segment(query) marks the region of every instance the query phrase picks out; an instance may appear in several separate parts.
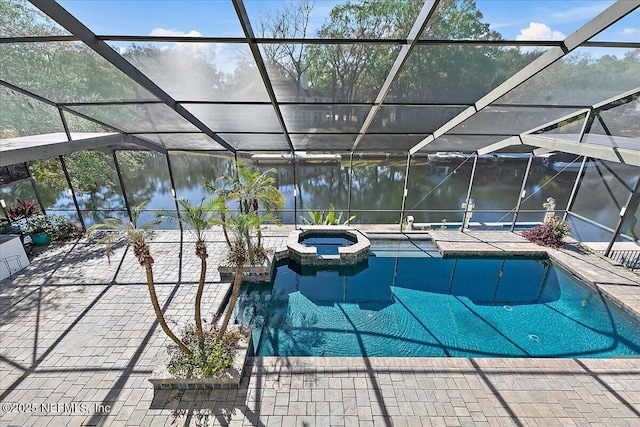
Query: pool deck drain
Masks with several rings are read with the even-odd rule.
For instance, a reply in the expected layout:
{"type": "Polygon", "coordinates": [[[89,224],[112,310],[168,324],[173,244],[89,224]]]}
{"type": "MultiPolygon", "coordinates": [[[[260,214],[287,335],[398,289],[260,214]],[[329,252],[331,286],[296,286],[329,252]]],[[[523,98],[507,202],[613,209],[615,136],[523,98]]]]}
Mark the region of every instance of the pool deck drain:
{"type": "MultiPolygon", "coordinates": [[[[163,354],[169,341],[155,324],[148,300],[143,268],[121,246],[116,249],[109,264],[102,248],[82,241],[50,246],[24,271],[0,282],[0,390],[3,407],[0,418],[1,426],[146,425],[316,426],[325,425],[354,426],[553,426],[586,425],[637,426],[640,415],[640,359],[577,359],[355,358],[252,358],[239,390],[186,390],[154,392],[148,381],[158,355],[163,354]]],[[[182,324],[190,320],[199,267],[191,236],[186,232],[182,243],[179,232],[161,231],[151,241],[158,292],[168,319],[182,324]]],[[[554,262],[568,265],[636,309],[640,300],[640,276],[571,244],[565,250],[549,252],[554,262]]],[[[205,296],[206,312],[215,311],[229,288],[229,283],[218,281],[216,267],[224,255],[225,242],[221,232],[207,233],[210,257],[205,296]]],[[[266,243],[272,247],[284,247],[289,229],[275,228],[265,232],[266,243]]],[[[511,242],[510,232],[491,238],[484,236],[484,243],[498,246],[511,242]]],[[[465,239],[459,232],[449,236],[451,241],[465,239]]]]}

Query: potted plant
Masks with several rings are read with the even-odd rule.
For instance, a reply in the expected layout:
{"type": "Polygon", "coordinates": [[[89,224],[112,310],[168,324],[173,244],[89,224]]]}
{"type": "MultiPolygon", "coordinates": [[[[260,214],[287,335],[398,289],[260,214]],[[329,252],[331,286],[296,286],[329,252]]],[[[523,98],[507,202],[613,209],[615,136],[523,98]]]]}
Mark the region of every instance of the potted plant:
{"type": "Polygon", "coordinates": [[[34,245],[39,246],[45,245],[50,243],[52,238],[52,233],[54,228],[51,216],[39,213],[35,215],[30,216],[24,220],[24,232],[30,236],[34,245]]]}
{"type": "Polygon", "coordinates": [[[147,239],[153,234],[153,230],[160,224],[159,220],[138,225],[138,219],[144,207],[149,201],[145,201],[132,209],[132,221],[125,221],[116,217],[106,218],[104,222],[93,225],[87,231],[87,237],[97,231],[109,231],[96,243],[105,244],[107,256],[110,256],[112,246],[120,241],[124,241],[133,246],[133,252],[139,263],[145,270],[149,295],[158,323],[167,336],[177,345],[179,349],[189,356],[193,354],[191,349],[171,330],[165,319],[155,288],[153,273],[153,266],[154,262],[147,239]]]}
{"type": "Polygon", "coordinates": [[[12,222],[32,216],[38,214],[40,211],[37,206],[33,201],[23,201],[17,198],[14,206],[8,209],[8,214],[12,222]]]}
{"type": "Polygon", "coordinates": [[[228,250],[225,262],[218,267],[222,280],[232,280],[238,271],[239,251],[244,248],[245,255],[242,261],[242,270],[248,280],[261,281],[268,280],[271,268],[267,252],[262,244],[261,225],[265,223],[280,223],[279,219],[273,214],[276,210],[284,208],[284,197],[275,186],[275,179],[272,175],[276,172],[274,168],[261,172],[255,167],[246,165],[241,162],[237,162],[237,175],[229,175],[222,177],[214,184],[205,181],[205,187],[216,195],[213,205],[219,218],[212,222],[222,226],[228,250]],[[229,204],[237,204],[239,211],[234,212],[229,208],[229,204]]]}
{"type": "MultiPolygon", "coordinates": [[[[170,327],[164,315],[155,289],[153,265],[154,261],[147,241],[156,227],[160,224],[159,220],[139,224],[138,219],[147,201],[143,202],[132,210],[132,221],[124,221],[119,218],[108,218],[102,223],[89,227],[87,234],[90,235],[98,231],[106,232],[97,242],[106,244],[107,254],[110,254],[112,246],[119,241],[125,241],[133,246],[133,252],[139,263],[145,270],[149,295],[157,320],[163,331],[173,342],[167,346],[169,359],[168,363],[161,363],[151,380],[155,388],[162,389],[203,387],[212,384],[219,387],[223,384],[236,387],[242,374],[242,369],[238,368],[231,374],[236,352],[244,350],[243,362],[246,357],[247,345],[244,331],[233,331],[223,334],[219,334],[214,321],[208,324],[201,319],[200,307],[205,277],[207,252],[203,233],[210,216],[210,210],[206,202],[195,206],[184,200],[179,200],[180,205],[188,212],[181,212],[180,221],[194,231],[196,238],[196,255],[201,261],[201,275],[196,296],[195,318],[198,323],[188,323],[177,335],[170,327]]],[[[160,216],[170,216],[166,211],[160,216]]]]}
{"type": "Polygon", "coordinates": [[[37,206],[33,201],[23,201],[19,199],[16,199],[14,206],[6,210],[8,221],[1,226],[0,230],[0,234],[19,234],[22,238],[24,234],[24,224],[26,219],[40,212],[37,206]]]}

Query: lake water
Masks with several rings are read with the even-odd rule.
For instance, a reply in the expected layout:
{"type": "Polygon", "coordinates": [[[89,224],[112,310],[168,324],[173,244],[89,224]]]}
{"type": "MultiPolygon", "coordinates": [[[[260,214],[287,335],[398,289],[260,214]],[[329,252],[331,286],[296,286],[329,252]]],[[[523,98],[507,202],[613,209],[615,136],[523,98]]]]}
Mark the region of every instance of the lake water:
{"type": "MultiPolygon", "coordinates": [[[[302,222],[306,208],[326,210],[332,205],[347,219],[349,210],[356,218],[355,223],[399,223],[401,212],[406,169],[406,158],[353,156],[353,169],[349,169],[349,154],[344,154],[341,161],[324,161],[300,163],[294,168],[291,163],[283,161],[259,165],[261,169],[276,168],[276,185],[285,198],[285,210],[278,214],[284,223],[302,222]]],[[[156,153],[142,153],[136,167],[128,167],[122,152],[117,152],[124,185],[124,192],[120,187],[113,160],[105,154],[112,167],[100,173],[103,180],[82,192],[77,184],[75,189],[86,225],[90,225],[112,214],[126,217],[125,196],[131,206],[149,199],[148,210],[175,209],[166,155],[156,153]]],[[[424,156],[412,157],[404,215],[412,215],[416,222],[443,223],[459,223],[463,216],[462,203],[466,200],[473,160],[455,159],[448,161],[430,161],[424,156]]],[[[479,159],[470,196],[475,203],[472,221],[511,223],[520,193],[527,159],[486,160],[479,159]]],[[[623,165],[590,162],[572,211],[612,228],[616,227],[620,206],[624,205],[638,172],[623,165]]],[[[549,196],[555,198],[558,213],[565,209],[577,175],[575,168],[558,172],[538,158],[534,160],[526,184],[518,222],[540,222],[544,216],[543,204],[549,196]]],[[[214,181],[218,177],[233,171],[233,160],[228,156],[200,153],[171,152],[168,157],[172,169],[177,197],[185,197],[195,203],[207,195],[202,186],[204,180],[214,181]]],[[[76,216],[73,201],[63,176],[58,178],[59,186],[36,183],[47,212],[76,216]]],[[[35,199],[35,193],[29,181],[0,188],[0,192],[5,200],[22,199],[35,199]]],[[[609,240],[612,234],[575,219],[573,232],[582,240],[609,240]]],[[[623,228],[624,232],[640,234],[640,225],[632,221],[623,228]]],[[[84,178],[80,171],[69,170],[73,182],[84,178]]],[[[177,224],[165,223],[163,228],[177,228],[177,224]]],[[[153,212],[149,212],[143,219],[153,218],[153,212]]],[[[59,165],[56,173],[62,174],[59,165]]]]}

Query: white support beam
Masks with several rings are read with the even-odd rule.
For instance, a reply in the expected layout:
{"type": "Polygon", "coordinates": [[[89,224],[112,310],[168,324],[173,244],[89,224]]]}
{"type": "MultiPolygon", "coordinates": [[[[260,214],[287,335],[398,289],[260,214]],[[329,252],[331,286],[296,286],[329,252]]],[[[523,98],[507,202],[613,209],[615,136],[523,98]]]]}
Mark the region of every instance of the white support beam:
{"type": "Polygon", "coordinates": [[[496,142],[484,147],[477,150],[478,155],[482,156],[507,147],[517,145],[522,145],[522,142],[519,136],[513,136],[497,142],[496,142]]]}
{"type": "Polygon", "coordinates": [[[592,107],[595,111],[603,108],[622,99],[636,95],[640,95],[640,87],[636,88],[624,93],[608,99],[593,105],[592,107]]]}
{"type": "Polygon", "coordinates": [[[465,110],[414,146],[408,151],[413,155],[437,138],[450,130],[458,124],[472,116],[551,65],[559,60],[579,46],[627,15],[640,7],[640,0],[619,0],[602,12],[565,39],[561,47],[555,47],[547,51],[494,89],[475,103],[472,108],[476,111],[469,115],[469,109],[465,110]]]}
{"type": "Polygon", "coordinates": [[[564,116],[531,129],[522,133],[525,134],[532,134],[555,125],[561,122],[569,120],[577,117],[581,115],[585,115],[589,113],[590,109],[582,109],[564,116]]]}
{"type": "Polygon", "coordinates": [[[544,148],[537,148],[532,151],[534,156],[539,156],[552,153],[555,153],[555,150],[544,148]]]}
{"type": "MultiPolygon", "coordinates": [[[[28,143],[28,137],[22,138],[15,138],[16,143],[8,144],[3,144],[0,159],[0,167],[36,160],[51,158],[81,150],[93,150],[111,146],[134,144],[145,147],[145,142],[135,137],[129,135],[115,134],[108,135],[70,141],[39,143],[28,143]],[[25,140],[22,144],[20,140],[25,140]]],[[[158,151],[156,145],[152,144],[152,150],[158,151]]]]}
{"type": "Polygon", "coordinates": [[[542,148],[550,150],[579,155],[597,159],[636,166],[640,166],[640,151],[626,148],[620,148],[612,146],[575,142],[546,136],[532,135],[523,135],[521,137],[524,144],[542,148]]]}

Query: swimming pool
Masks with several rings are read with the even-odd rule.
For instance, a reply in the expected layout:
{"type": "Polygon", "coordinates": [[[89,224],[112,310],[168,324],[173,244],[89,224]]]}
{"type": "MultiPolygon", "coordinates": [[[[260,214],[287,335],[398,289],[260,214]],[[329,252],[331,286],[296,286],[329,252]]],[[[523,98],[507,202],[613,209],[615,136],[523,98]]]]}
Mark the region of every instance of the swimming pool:
{"type": "Polygon", "coordinates": [[[474,259],[468,258],[444,259],[428,244],[396,246],[375,242],[367,266],[359,269],[301,271],[284,263],[278,266],[273,284],[255,285],[246,288],[240,304],[240,316],[245,322],[254,321],[254,345],[258,356],[317,356],[450,357],[638,357],[640,353],[640,327],[637,322],[594,290],[542,259],[474,259]]]}

